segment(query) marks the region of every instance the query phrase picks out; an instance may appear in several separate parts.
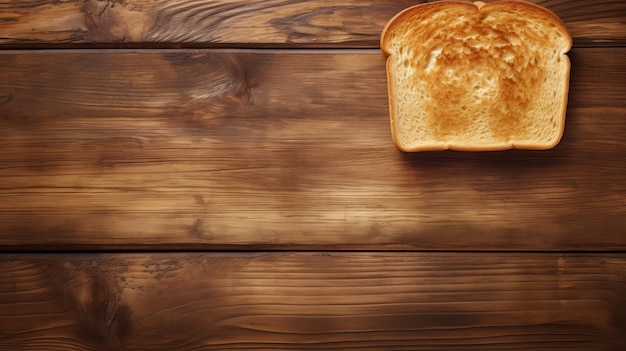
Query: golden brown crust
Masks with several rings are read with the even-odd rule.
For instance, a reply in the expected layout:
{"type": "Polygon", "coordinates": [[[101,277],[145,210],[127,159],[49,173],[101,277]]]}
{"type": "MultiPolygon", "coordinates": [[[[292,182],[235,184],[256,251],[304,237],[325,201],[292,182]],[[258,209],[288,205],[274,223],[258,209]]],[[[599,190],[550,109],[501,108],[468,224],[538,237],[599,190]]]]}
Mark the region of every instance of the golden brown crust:
{"type": "Polygon", "coordinates": [[[428,3],[423,3],[409,7],[403,10],[390,19],[382,30],[380,40],[380,47],[384,54],[388,56],[392,54],[388,49],[388,33],[392,31],[396,25],[405,21],[411,14],[428,10],[434,12],[441,8],[447,7],[451,4],[455,4],[461,6],[465,6],[470,10],[472,9],[481,10],[485,7],[504,6],[525,8],[547,17],[553,21],[561,25],[563,31],[568,32],[570,43],[568,50],[572,47],[573,42],[566,25],[555,13],[543,7],[536,4],[521,0],[500,0],[489,3],[483,6],[477,6],[477,3],[483,3],[479,0],[473,4],[467,2],[455,0],[445,0],[443,1],[428,3]]]}
{"type": "Polygon", "coordinates": [[[487,4],[487,6],[502,6],[515,7],[526,8],[538,14],[548,17],[550,21],[553,21],[561,26],[560,30],[566,33],[569,40],[569,46],[567,50],[571,49],[573,42],[572,38],[566,25],[555,13],[542,6],[536,4],[521,0],[500,0],[487,4]]]}
{"type": "Polygon", "coordinates": [[[486,5],[486,3],[481,1],[475,1],[474,4],[478,9],[480,9],[486,5]]]}
{"type": "MultiPolygon", "coordinates": [[[[564,23],[552,12],[540,6],[517,0],[503,0],[485,4],[481,2],[472,3],[457,1],[446,1],[416,5],[399,13],[388,22],[381,34],[381,49],[386,56],[398,55],[398,42],[426,52],[421,54],[418,68],[404,62],[404,68],[389,57],[387,61],[387,73],[390,110],[390,121],[393,140],[397,147],[404,151],[418,151],[452,149],[473,151],[492,150],[501,150],[513,148],[536,149],[547,149],[555,146],[559,141],[563,132],[569,81],[569,61],[565,55],[572,45],[571,37],[564,23]],[[496,49],[485,50],[477,46],[485,43],[470,42],[476,38],[464,40],[448,38],[444,48],[431,46],[425,49],[418,47],[423,44],[408,43],[408,39],[395,39],[413,26],[420,25],[432,15],[454,9],[452,16],[476,16],[482,18],[493,12],[511,12],[532,17],[544,27],[547,22],[552,30],[560,32],[558,50],[555,54],[561,55],[558,71],[564,73],[545,72],[540,68],[534,67],[536,61],[541,61],[551,53],[531,58],[523,64],[507,62],[504,66],[502,57],[516,57],[520,52],[508,53],[497,48],[509,49],[504,43],[510,39],[500,28],[489,28],[489,37],[496,49]],[[502,139],[492,142],[474,142],[462,139],[460,130],[472,128],[465,126],[472,123],[462,112],[471,101],[463,93],[470,83],[485,79],[481,76],[472,76],[462,72],[463,80],[457,79],[446,84],[430,84],[427,93],[436,96],[439,102],[433,105],[424,104],[420,105],[421,112],[431,120],[422,123],[429,128],[431,142],[412,144],[402,141],[396,132],[403,128],[396,120],[394,115],[401,103],[397,97],[391,83],[398,80],[398,71],[406,70],[433,71],[432,75],[442,77],[445,69],[458,66],[462,61],[466,67],[489,65],[490,69],[499,69],[496,81],[498,88],[497,110],[493,110],[489,115],[498,117],[488,121],[491,130],[496,131],[502,139]],[[550,140],[534,140],[528,137],[519,138],[519,131],[530,128],[525,125],[524,116],[518,112],[530,107],[537,110],[537,104],[528,103],[528,99],[533,99],[533,87],[555,77],[565,83],[555,88],[561,93],[552,98],[562,101],[556,118],[555,127],[558,133],[550,140]],[[458,113],[452,113],[450,108],[440,108],[446,104],[460,107],[458,113]],[[429,67],[427,55],[436,57],[436,65],[429,67]],[[566,38],[569,42],[563,46],[561,38],[566,38]]],[[[446,26],[431,26],[421,27],[423,37],[429,39],[437,35],[446,26]]],[[[486,36],[481,22],[469,29],[479,36],[486,36]]],[[[415,77],[427,80],[423,73],[411,74],[404,72],[404,80],[415,77]]],[[[510,17],[508,22],[515,22],[516,17],[510,17]]],[[[540,99],[547,99],[542,91],[540,99]]]]}
{"type": "Polygon", "coordinates": [[[452,4],[458,4],[464,6],[468,6],[468,8],[476,8],[473,4],[461,1],[449,0],[430,3],[422,3],[406,8],[398,13],[387,22],[381,33],[380,45],[381,49],[386,56],[393,54],[388,49],[387,45],[390,41],[388,37],[388,34],[395,30],[398,24],[406,22],[407,18],[411,16],[412,14],[427,11],[435,12],[452,4]]]}

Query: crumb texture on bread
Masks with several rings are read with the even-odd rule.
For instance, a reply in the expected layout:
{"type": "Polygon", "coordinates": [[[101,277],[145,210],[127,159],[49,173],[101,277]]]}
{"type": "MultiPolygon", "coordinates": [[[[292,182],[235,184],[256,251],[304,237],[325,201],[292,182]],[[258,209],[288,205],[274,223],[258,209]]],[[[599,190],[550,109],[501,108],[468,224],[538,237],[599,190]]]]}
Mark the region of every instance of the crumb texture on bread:
{"type": "Polygon", "coordinates": [[[447,149],[472,150],[493,150],[513,148],[549,149],[558,143],[563,133],[569,81],[570,62],[566,55],[572,44],[570,36],[564,24],[551,12],[536,5],[515,1],[499,1],[478,7],[469,3],[453,2],[441,2],[418,5],[401,12],[388,23],[381,37],[381,48],[388,57],[387,66],[392,133],[397,146],[406,151],[447,149]]]}

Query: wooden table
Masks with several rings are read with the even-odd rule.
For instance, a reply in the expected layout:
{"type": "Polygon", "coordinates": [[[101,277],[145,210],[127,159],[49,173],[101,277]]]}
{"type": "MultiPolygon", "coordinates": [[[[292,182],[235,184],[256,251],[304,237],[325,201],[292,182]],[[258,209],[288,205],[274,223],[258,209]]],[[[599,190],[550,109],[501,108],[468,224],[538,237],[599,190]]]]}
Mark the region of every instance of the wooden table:
{"type": "Polygon", "coordinates": [[[511,151],[484,153],[440,152],[405,154],[396,150],[390,139],[384,57],[378,49],[379,32],[391,16],[418,1],[149,0],[0,0],[0,275],[0,350],[266,350],[289,349],[457,350],[625,350],[626,341],[626,1],[534,0],[558,13],[573,34],[571,87],[563,142],[551,151],[511,151]]]}

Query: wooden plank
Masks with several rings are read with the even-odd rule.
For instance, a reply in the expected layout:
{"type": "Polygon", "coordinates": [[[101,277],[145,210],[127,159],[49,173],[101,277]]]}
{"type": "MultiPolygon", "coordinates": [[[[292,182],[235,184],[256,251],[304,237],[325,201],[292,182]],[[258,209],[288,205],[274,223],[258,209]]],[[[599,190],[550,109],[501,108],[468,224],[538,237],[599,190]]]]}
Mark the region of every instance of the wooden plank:
{"type": "MultiPolygon", "coordinates": [[[[307,1],[283,0],[242,1],[238,0],[129,0],[125,1],[75,0],[62,1],[50,0],[0,0],[0,45],[17,46],[108,44],[135,46],[155,45],[168,46],[212,46],[221,45],[254,46],[301,46],[378,47],[379,35],[385,23],[396,13],[407,7],[425,1],[405,0],[369,1],[345,0],[340,1],[320,0],[307,1]]],[[[626,41],[626,4],[621,0],[590,1],[586,0],[533,0],[557,13],[569,27],[577,46],[602,45],[624,45],[626,41]]]]}
{"type": "Polygon", "coordinates": [[[422,253],[214,253],[192,254],[146,253],[140,254],[0,255],[0,348],[7,350],[226,350],[329,349],[384,350],[578,350],[617,351],[626,348],[626,257],[622,255],[422,253]]]}
{"type": "Polygon", "coordinates": [[[103,249],[223,248],[272,249],[367,249],[626,250],[626,143],[625,72],[619,69],[626,60],[626,49],[575,49],[567,125],[564,139],[555,150],[482,153],[445,152],[402,154],[393,147],[389,134],[384,59],[377,50],[349,51],[204,51],[9,51],[0,53],[0,216],[0,248],[49,250],[90,248],[103,249]]]}

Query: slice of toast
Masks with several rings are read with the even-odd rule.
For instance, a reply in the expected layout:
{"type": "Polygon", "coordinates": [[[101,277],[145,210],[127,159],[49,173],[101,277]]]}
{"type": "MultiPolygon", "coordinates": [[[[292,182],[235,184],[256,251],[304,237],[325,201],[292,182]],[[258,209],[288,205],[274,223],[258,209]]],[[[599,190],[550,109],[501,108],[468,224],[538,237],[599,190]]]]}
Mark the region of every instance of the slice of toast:
{"type": "Polygon", "coordinates": [[[564,23],[552,12],[540,6],[522,1],[504,0],[487,4],[480,2],[443,1],[416,5],[399,13],[388,22],[381,35],[381,49],[387,57],[387,74],[392,138],[397,147],[406,152],[450,149],[472,151],[504,150],[513,148],[526,149],[548,149],[557,145],[563,135],[569,83],[570,61],[566,54],[572,46],[572,39],[564,23]]]}

